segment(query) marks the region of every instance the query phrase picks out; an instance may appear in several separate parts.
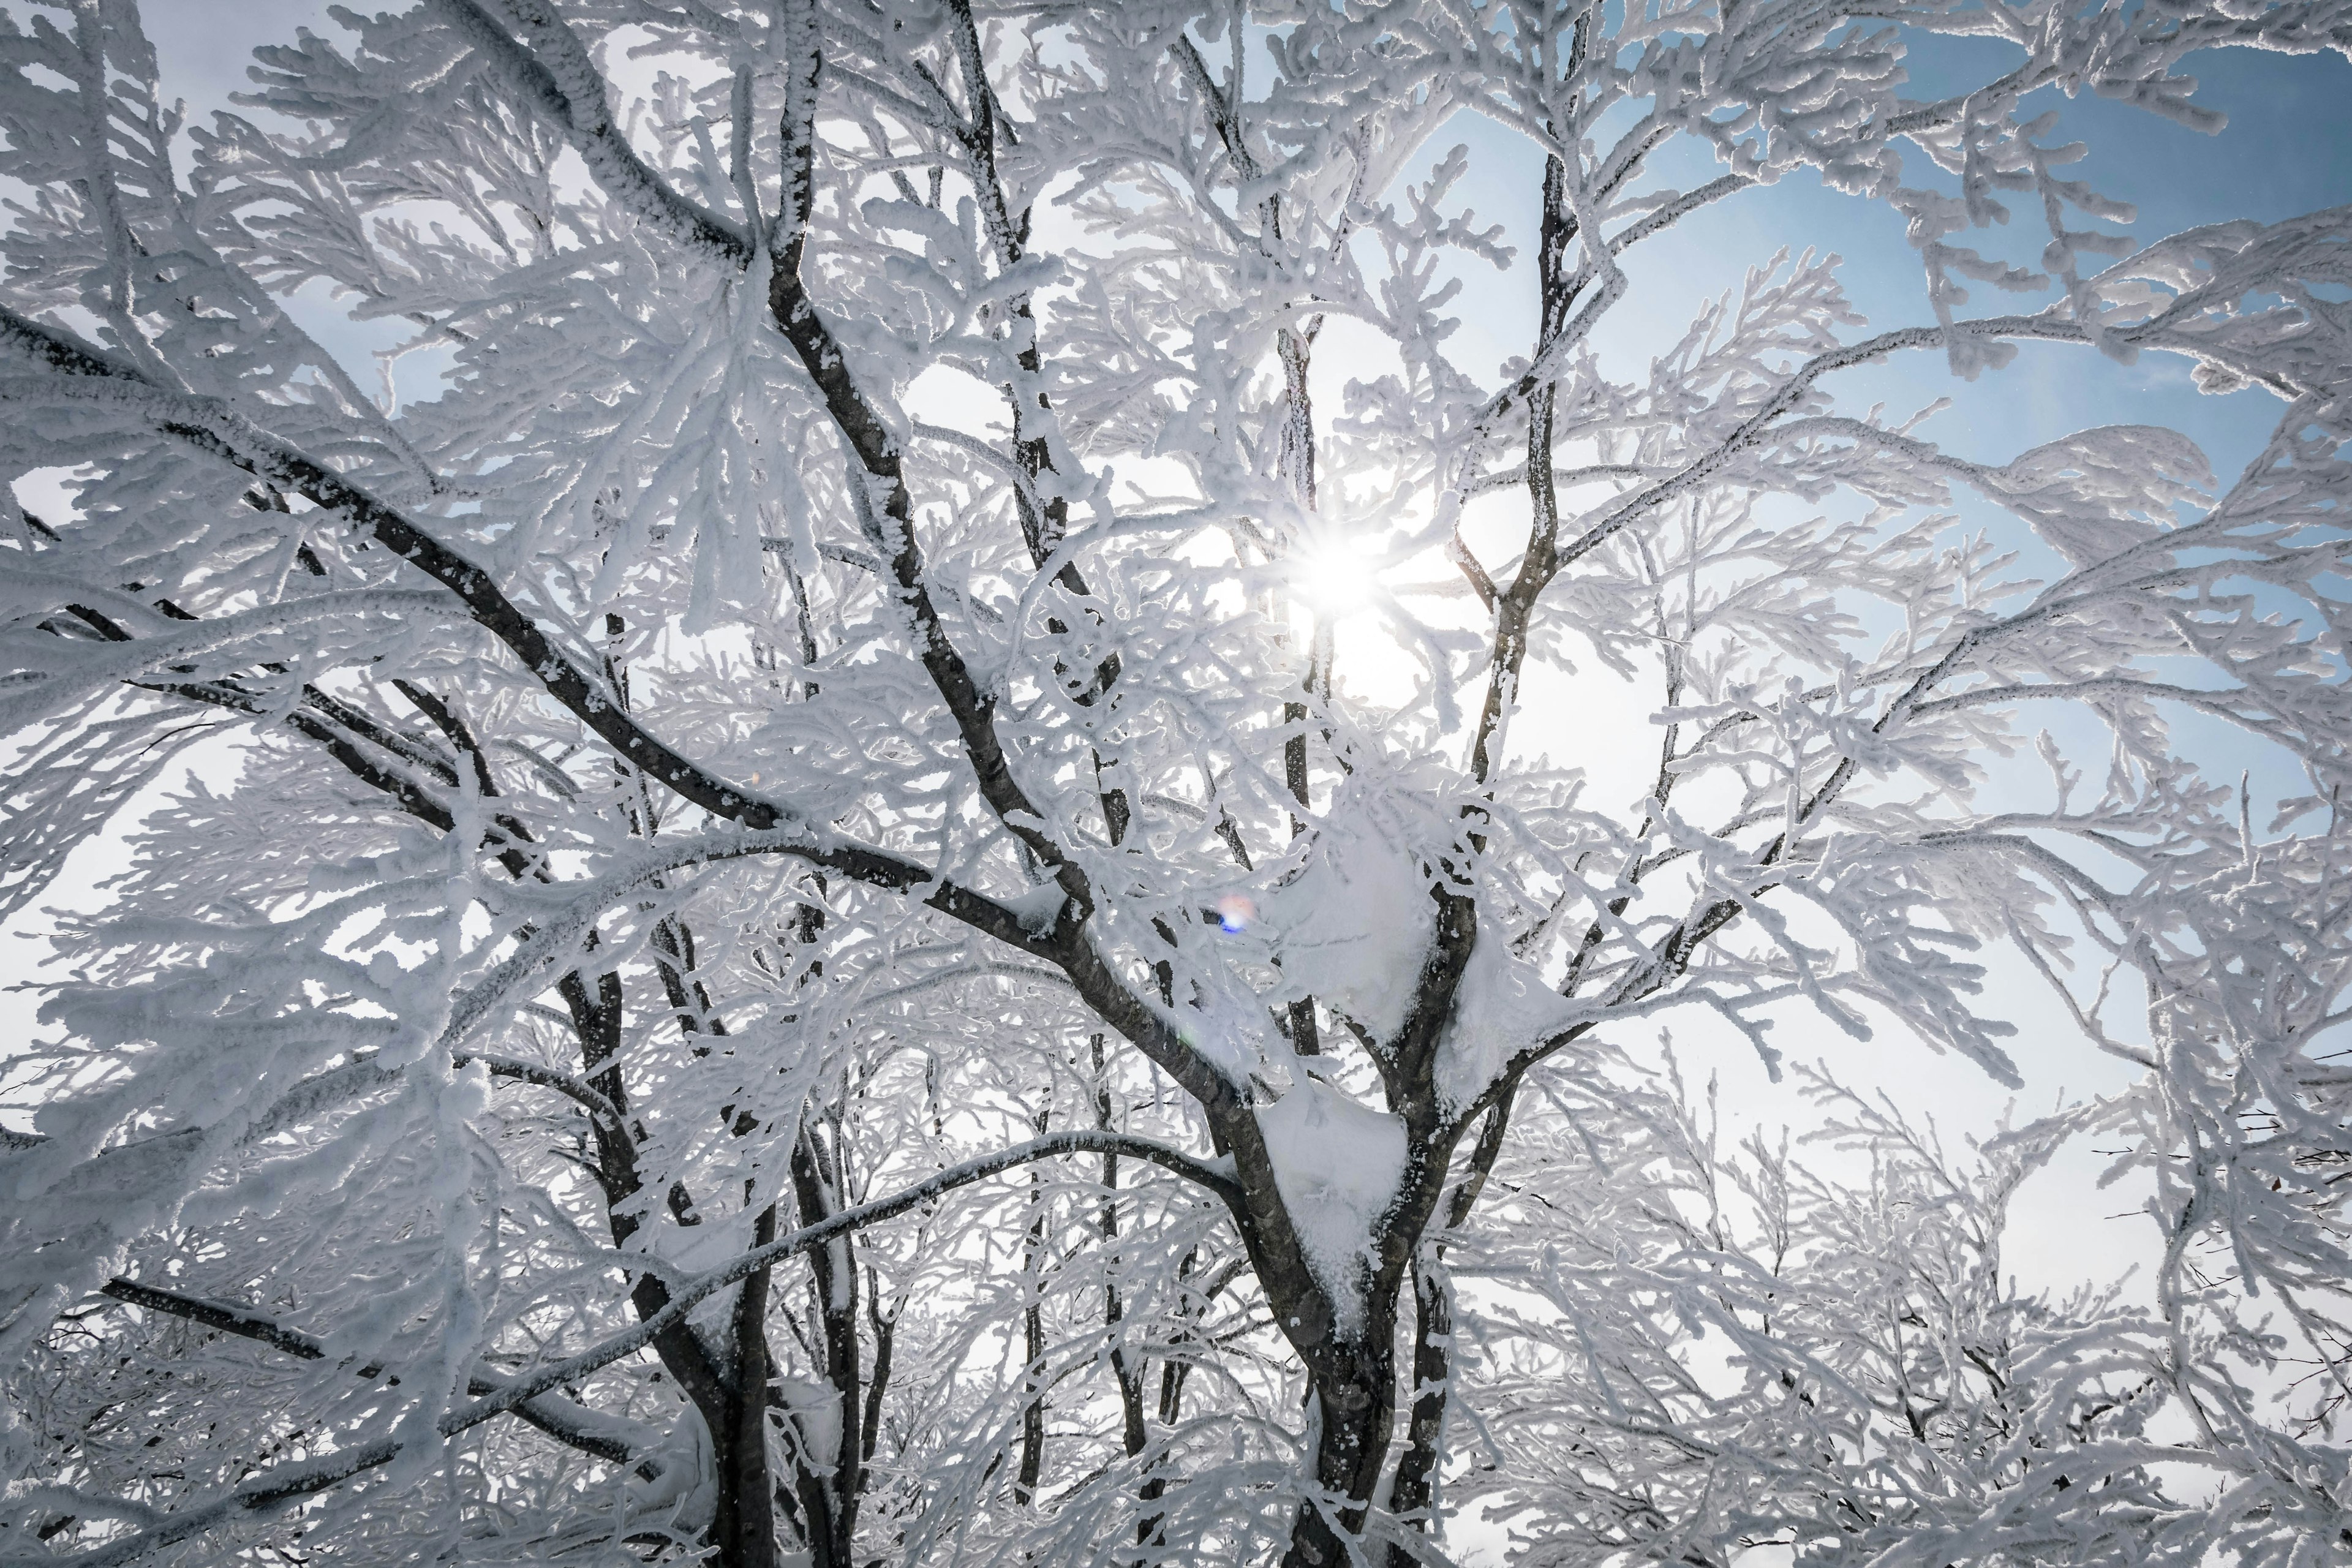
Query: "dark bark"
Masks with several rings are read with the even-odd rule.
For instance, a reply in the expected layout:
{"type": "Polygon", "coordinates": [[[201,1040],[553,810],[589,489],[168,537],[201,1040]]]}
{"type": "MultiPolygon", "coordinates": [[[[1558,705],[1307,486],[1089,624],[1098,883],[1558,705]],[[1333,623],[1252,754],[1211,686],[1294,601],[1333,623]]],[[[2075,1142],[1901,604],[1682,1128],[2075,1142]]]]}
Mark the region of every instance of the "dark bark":
{"type": "MultiPolygon", "coordinates": [[[[1388,1505],[1391,1516],[1409,1528],[1427,1531],[1443,1451],[1443,1436],[1450,1394],[1451,1342],[1454,1326],[1449,1282],[1439,1267],[1417,1262],[1411,1275],[1415,1304],[1411,1363],[1412,1387],[1403,1448],[1391,1484],[1388,1505]]],[[[1414,1558],[1408,1549],[1391,1542],[1388,1554],[1390,1568],[1411,1568],[1414,1558]]]]}
{"type": "MultiPolygon", "coordinates": [[[[1448,1236],[1465,1224],[1503,1148],[1516,1090],[1516,1077],[1509,1089],[1487,1112],[1465,1174],[1446,1197],[1441,1228],[1414,1260],[1412,1276],[1415,1302],[1412,1398],[1404,1442],[1391,1485],[1388,1506],[1392,1516],[1412,1529],[1428,1531],[1443,1452],[1443,1437],[1452,1390],[1454,1315],[1452,1298],[1443,1259],[1448,1236]]],[[[1411,1551],[1392,1543],[1388,1553],[1389,1568],[1414,1568],[1411,1551]]]]}
{"type": "MultiPolygon", "coordinates": [[[[1119,1159],[1114,1151],[1103,1155],[1102,1171],[1103,1197],[1097,1221],[1105,1276],[1103,1310],[1105,1325],[1110,1335],[1108,1358],[1121,1403],[1122,1446],[1129,1458],[1139,1457],[1147,1444],[1143,1388],[1147,1367],[1142,1358],[1130,1355],[1119,1334],[1125,1308],[1118,1279],[1119,1261],[1117,1246],[1120,1233],[1118,1210],[1119,1159]]],[[[1112,1107],[1106,1068],[1104,1037],[1097,1033],[1090,1043],[1097,1129],[1107,1131],[1112,1127],[1112,1107]]]]}
{"type": "Polygon", "coordinates": [[[867,1273],[867,1313],[875,1348],[871,1367],[867,1377],[861,1434],[860,1460],[869,1470],[879,1439],[883,1401],[893,1373],[897,1306],[887,1315],[881,1310],[879,1281],[877,1272],[869,1267],[867,1273]]]}
{"type": "Polygon", "coordinates": [[[813,381],[856,467],[882,498],[877,509],[868,505],[866,521],[899,592],[919,661],[950,712],[981,795],[997,816],[1065,889],[1076,908],[1064,910],[1063,923],[1070,926],[1092,910],[1092,893],[1083,875],[1041,827],[1045,819],[1016,779],[994,726],[996,698],[982,689],[949,637],[929,592],[924,559],[915,531],[902,455],[888,424],[857,384],[839,344],[805,289],[801,275],[811,198],[814,104],[822,59],[814,53],[791,67],[791,105],[781,132],[786,155],[787,213],[803,216],[774,257],[769,282],[770,312],[813,381]]]}
{"type": "MultiPolygon", "coordinates": [[[[1516,577],[1494,604],[1496,621],[1490,679],[1473,750],[1472,773],[1479,784],[1486,783],[1500,758],[1492,751],[1524,666],[1536,601],[1559,567],[1559,514],[1551,459],[1555,387],[1548,379],[1530,389],[1527,471],[1532,514],[1528,544],[1516,577]]],[[[1556,155],[1546,162],[1539,255],[1540,313],[1538,338],[1538,359],[1567,324],[1575,296],[1566,268],[1567,250],[1577,230],[1565,196],[1566,167],[1556,155]]]]}
{"type": "MultiPolygon", "coordinates": [[[[771,1270],[761,1268],[742,1282],[730,1321],[734,1377],[729,1429],[723,1442],[713,1442],[717,1489],[710,1539],[716,1550],[715,1562],[730,1568],[771,1568],[782,1561],[772,1502],[774,1489],[767,1438],[769,1413],[768,1389],[773,1373],[765,1329],[771,1270]]],[[[765,1246],[775,1239],[776,1217],[772,1204],[761,1212],[754,1221],[754,1246],[765,1246]]]]}
{"type": "MultiPolygon", "coordinates": [[[[832,1453],[810,1453],[804,1432],[799,1436],[796,1485],[814,1568],[851,1568],[864,1470],[862,1349],[857,1324],[859,1285],[850,1236],[845,1234],[809,1250],[811,1310],[821,1363],[819,1373],[836,1413],[832,1453]]],[[[841,1173],[837,1151],[828,1151],[812,1128],[804,1125],[791,1155],[790,1173],[803,1226],[818,1224],[838,1213],[841,1173]]]]}
{"type": "MultiPolygon", "coordinates": [[[[763,1337],[746,1363],[743,1309],[740,1298],[735,1330],[736,1376],[728,1375],[690,1325],[677,1321],[656,1336],[653,1347],[667,1371],[695,1405],[710,1438],[716,1499],[709,1542],[721,1568],[772,1568],[780,1560],[769,1500],[772,1490],[764,1432],[767,1367],[763,1337]]],[[[576,972],[565,975],[557,986],[583,1046],[583,1069],[592,1086],[626,1120],[629,1103],[617,1054],[622,1037],[624,994],[617,973],[598,975],[593,993],[576,972]]],[[[625,1203],[644,1187],[631,1130],[591,1117],[598,1177],[615,1247],[623,1250],[643,1223],[625,1203]]],[[[641,1322],[652,1319],[670,1305],[670,1293],[658,1278],[645,1272],[631,1282],[630,1301],[641,1322]]],[[[743,1291],[764,1318],[765,1269],[743,1291]]],[[[772,1213],[763,1221],[772,1230],[772,1213]]]]}
{"type": "MultiPolygon", "coordinates": [[[[1453,1192],[1438,1235],[1421,1246],[1418,1231],[1407,1274],[1413,1297],[1414,1328],[1411,1353],[1412,1388],[1403,1447],[1390,1485],[1388,1502],[1391,1514],[1414,1530],[1427,1531],[1435,1494],[1452,1377],[1453,1303],[1444,1267],[1444,1234],[1465,1223],[1501,1149],[1517,1076],[1513,1072],[1497,1096],[1490,1091],[1484,1125],[1466,1174],[1453,1192]]],[[[1529,389],[1526,473],[1531,509],[1530,532],[1520,567],[1507,589],[1498,592],[1465,549],[1465,568],[1495,618],[1490,682],[1475,738],[1471,768],[1475,780],[1486,784],[1502,761],[1496,745],[1528,648],[1528,633],[1538,597],[1558,568],[1559,515],[1552,463],[1555,387],[1548,379],[1529,389]]],[[[1566,329],[1577,292],[1568,270],[1568,251],[1578,232],[1565,195],[1566,165],[1555,155],[1545,163],[1538,263],[1539,303],[1538,357],[1566,329]]],[[[1414,1556],[1406,1547],[1391,1545],[1387,1568],[1411,1568],[1414,1556]]],[[[1574,53],[1580,59],[1584,27],[1580,21],[1574,53]]]]}
{"type": "MultiPolygon", "coordinates": [[[[1018,1464],[1013,1491],[1015,1503],[1024,1507],[1034,1506],[1044,1466],[1046,1431],[1045,1378],[1043,1367],[1045,1347],[1043,1317],[1044,1283],[1041,1273],[1045,1247],[1045,1221],[1041,1194],[1042,1174],[1034,1165],[1029,1170],[1031,1221],[1024,1243],[1022,1273],[1024,1367],[1022,1377],[1023,1398],[1018,1464]]],[[[1045,1115],[1037,1119],[1036,1131],[1041,1134],[1046,1130],[1045,1115]]]]}
{"type": "Polygon", "coordinates": [[[1452,868],[1440,865],[1431,896],[1435,907],[1432,947],[1423,961],[1407,1018],[1392,1041],[1373,1043],[1391,1110],[1403,1124],[1408,1156],[1398,1195],[1374,1233],[1376,1265],[1364,1283],[1354,1321],[1326,1320],[1322,1333],[1307,1333],[1309,1300],[1293,1297],[1291,1279],[1260,1275],[1276,1314],[1307,1366],[1317,1427],[1313,1481],[1320,1495],[1303,1503],[1296,1518],[1284,1568],[1330,1568],[1346,1562],[1375,1501],[1391,1447],[1396,1407],[1395,1332],[1400,1294],[1441,1196],[1461,1121],[1441,1108],[1435,1084],[1435,1063],[1477,935],[1475,903],[1454,887],[1452,868]]]}
{"type": "MultiPolygon", "coordinates": [[[[1023,1507],[1034,1506],[1044,1467],[1046,1432],[1045,1380],[1043,1368],[1045,1347],[1043,1309],[1043,1269],[1046,1250],[1046,1217],[1039,1167],[1030,1167],[1028,1203],[1032,1216],[1024,1242],[1022,1270],[1024,1368],[1019,1456],[1013,1489],[1013,1500],[1023,1507]]],[[[1039,1110],[1033,1119],[1034,1132],[1041,1137],[1048,1131],[1050,1107],[1039,1110]]]]}

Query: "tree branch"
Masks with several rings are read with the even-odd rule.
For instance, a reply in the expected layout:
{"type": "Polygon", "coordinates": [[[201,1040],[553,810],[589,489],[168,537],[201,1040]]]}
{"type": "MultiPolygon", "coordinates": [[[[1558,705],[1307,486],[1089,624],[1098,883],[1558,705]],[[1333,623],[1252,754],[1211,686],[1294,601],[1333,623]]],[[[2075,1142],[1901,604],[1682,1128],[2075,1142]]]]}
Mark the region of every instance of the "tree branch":
{"type": "MultiPolygon", "coordinates": [[[[1165,1168],[1212,1191],[1232,1207],[1241,1202],[1239,1185],[1231,1177],[1166,1144],[1130,1135],[1074,1128],[952,1166],[887,1197],[856,1205],[749,1252],[678,1287],[660,1312],[597,1346],[520,1377],[439,1418],[436,1436],[448,1438],[643,1349],[714,1293],[763,1268],[852,1231],[894,1217],[959,1187],[1037,1159],[1076,1153],[1118,1152],[1165,1168]]],[[[0,1558],[0,1568],[112,1568],[200,1534],[229,1520],[311,1495],[393,1461],[405,1447],[400,1439],[384,1436],[312,1461],[274,1467],[207,1502],[180,1510],[154,1528],[71,1557],[48,1556],[0,1558]]]]}
{"type": "Polygon", "coordinates": [[[535,0],[502,0],[530,39],[528,49],[474,0],[432,0],[433,5],[460,36],[486,56],[534,110],[564,135],[600,187],[635,215],[686,244],[739,269],[749,263],[754,247],[738,227],[681,195],[634,151],[614,123],[606,86],[585,50],[561,18],[535,0]]]}
{"type": "MultiPolygon", "coordinates": [[[[766,849],[793,855],[880,889],[903,891],[935,882],[929,868],[814,826],[797,809],[759,797],[702,769],[655,737],[609,699],[604,683],[556,647],[482,568],[445,544],[404,513],[256,426],[223,404],[159,388],[142,374],[0,305],[0,344],[58,374],[56,392],[113,402],[150,426],[249,473],[269,479],[341,516],[456,594],[474,619],[507,647],[551,695],[633,765],[712,816],[773,837],[766,849]]],[[[928,901],[931,906],[1024,950],[1036,950],[1036,941],[1004,906],[971,889],[940,881],[928,901]]]]}
{"type": "MultiPolygon", "coordinates": [[[[100,1293],[120,1301],[265,1344],[299,1360],[317,1361],[328,1357],[324,1342],[303,1331],[286,1327],[271,1318],[244,1307],[191,1296],[118,1277],[100,1288],[100,1293]]],[[[642,1441],[633,1445],[613,1433],[595,1429],[597,1422],[608,1419],[563,1402],[539,1395],[518,1404],[508,1412],[567,1446],[609,1462],[628,1465],[647,1445],[642,1441]]],[[[509,1385],[506,1380],[477,1372],[469,1377],[467,1394],[477,1396],[496,1394],[509,1385]]],[[[353,1375],[366,1382],[377,1379],[385,1370],[380,1363],[357,1367],[353,1375]]]]}

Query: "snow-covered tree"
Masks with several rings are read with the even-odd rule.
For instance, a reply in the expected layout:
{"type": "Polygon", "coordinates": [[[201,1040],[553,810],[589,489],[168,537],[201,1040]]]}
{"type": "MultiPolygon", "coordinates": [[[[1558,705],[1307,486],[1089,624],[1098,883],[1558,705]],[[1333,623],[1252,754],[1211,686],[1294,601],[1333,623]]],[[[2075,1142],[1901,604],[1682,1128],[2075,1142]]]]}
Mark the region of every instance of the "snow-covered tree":
{"type": "Polygon", "coordinates": [[[244,112],[196,124],[164,97],[134,0],[28,0],[0,14],[6,275],[0,286],[0,457],[29,508],[6,521],[0,732],[12,734],[0,908],[37,909],[76,847],[110,838],[130,858],[101,914],[58,920],[40,1039],[10,1043],[0,1090],[0,1563],[1290,1563],[1449,1562],[1445,1518],[1476,1500],[1534,1563],[1726,1563],[1761,1542],[1809,1562],[2323,1564],[2351,1553],[2351,1073],[2327,1058],[2352,980],[2346,506],[2352,501],[2352,208],[2133,241],[2055,137],[2054,103],[2089,92],[2210,130],[2181,61],[2207,47],[2352,52],[2346,0],[424,0],[261,50],[244,112]],[[1717,1142],[1713,1116],[1654,1044],[1678,1020],[1777,1050],[1822,1030],[1918,1040],[2016,1081],[1984,955],[2022,963],[2138,1086],[1955,1152],[1916,1118],[1812,1075],[1846,1156],[1717,1142]],[[1912,413],[1855,405],[1853,374],[1898,359],[1998,376],[2021,342],[2188,362],[2203,389],[2275,398],[2275,436],[2226,483],[2180,433],[2101,425],[2017,454],[1947,450],[1912,413]],[[1895,208],[1926,273],[1915,323],[1869,331],[1822,253],[1759,257],[1742,289],[1664,321],[1620,319],[1646,240],[1792,176],[1895,208]],[[2000,1267],[2009,1198],[2061,1140],[2095,1132],[2161,1235],[2148,1290],[2022,1295],[2000,1267]],[[1533,276],[1533,314],[1502,377],[1448,349],[1463,279],[1533,276]],[[1529,232],[1483,226],[1459,197],[1466,123],[1524,156],[1529,232]],[[1630,703],[1653,724],[1638,791],[1604,786],[1584,714],[1630,703]],[[2308,784],[2278,807],[2178,732],[2189,714],[2308,784]],[[408,368],[363,386],[330,298],[408,368]],[[1916,58],[1981,72],[1947,97],[1906,90],[1916,58]],[[2038,260],[1971,248],[2013,216],[2038,260]]]}

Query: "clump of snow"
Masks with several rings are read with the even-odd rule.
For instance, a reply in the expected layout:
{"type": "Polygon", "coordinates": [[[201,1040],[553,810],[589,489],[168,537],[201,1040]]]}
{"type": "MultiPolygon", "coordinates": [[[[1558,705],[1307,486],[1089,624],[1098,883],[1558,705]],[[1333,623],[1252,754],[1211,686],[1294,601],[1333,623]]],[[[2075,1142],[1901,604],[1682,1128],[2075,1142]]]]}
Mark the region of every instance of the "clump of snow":
{"type": "Polygon", "coordinates": [[[711,1443],[708,1428],[697,1407],[689,1401],[680,1407],[676,1426],[662,1445],[644,1456],[660,1466],[651,1480],[632,1474],[626,1484],[630,1511],[641,1518],[664,1510],[671,1510],[672,1526],[690,1535],[705,1529],[715,1513],[716,1495],[711,1443]]]}
{"type": "Polygon", "coordinates": [[[1514,954],[1507,932],[1482,919],[1476,941],[1459,984],[1453,1012],[1441,1040],[1435,1066],[1435,1084],[1443,1109],[1451,1115],[1474,1102],[1501,1073],[1517,1052],[1556,1035],[1589,1016],[1589,1008],[1559,994],[1546,983],[1538,968],[1514,954]]]}
{"type": "Polygon", "coordinates": [[[1360,1105],[1334,1088],[1312,1079],[1302,1079],[1276,1102],[1256,1107],[1256,1117],[1272,1163],[1276,1187],[1311,1268],[1337,1305],[1339,1329],[1347,1331],[1360,1323],[1362,1283],[1372,1260],[1372,1228],[1393,1201],[1407,1163],[1407,1137],[1401,1119],[1360,1105]]]}
{"type": "Polygon", "coordinates": [[[1422,860],[1375,796],[1331,812],[1318,826],[1300,872],[1265,894],[1259,913],[1259,929],[1274,940],[1282,960],[1285,987],[1295,995],[1311,994],[1384,1043],[1402,1029],[1430,940],[1434,910],[1422,860]]]}
{"type": "Polygon", "coordinates": [[[629,1209],[640,1219],[641,1226],[632,1240],[632,1247],[659,1258],[673,1269],[691,1275],[725,1265],[752,1247],[754,1215],[749,1211],[703,1213],[698,1208],[698,1219],[692,1225],[680,1225],[670,1214],[667,1204],[651,1200],[651,1188],[643,1189],[629,1209]]]}
{"type": "Polygon", "coordinates": [[[823,1382],[803,1377],[784,1376],[772,1380],[790,1419],[804,1462],[821,1470],[832,1468],[838,1460],[841,1433],[840,1405],[835,1389],[823,1382]]]}
{"type": "Polygon", "coordinates": [[[1056,883],[1050,881],[1028,889],[1021,894],[1004,898],[999,900],[1013,916],[1023,931],[1034,936],[1043,936],[1052,931],[1067,902],[1067,893],[1056,883]]]}

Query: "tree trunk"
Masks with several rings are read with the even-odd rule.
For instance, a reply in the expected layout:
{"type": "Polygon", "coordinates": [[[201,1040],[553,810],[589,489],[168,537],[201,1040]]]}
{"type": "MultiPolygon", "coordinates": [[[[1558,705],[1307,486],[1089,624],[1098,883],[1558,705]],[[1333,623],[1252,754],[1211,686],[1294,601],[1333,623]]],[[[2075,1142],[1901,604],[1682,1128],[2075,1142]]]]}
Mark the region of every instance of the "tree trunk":
{"type": "MultiPolygon", "coordinates": [[[[1401,1454],[1390,1492],[1389,1509],[1401,1523],[1425,1532],[1430,1524],[1450,1389],[1452,1324],[1451,1299],[1441,1264],[1433,1261],[1414,1268],[1415,1324],[1412,1358],[1413,1383],[1404,1451],[1401,1454]]],[[[1392,1543],[1387,1553],[1388,1568],[1413,1568],[1414,1555],[1403,1546],[1392,1543]]]]}
{"type": "Polygon", "coordinates": [[[1442,863],[1430,896],[1436,906],[1432,944],[1423,963],[1412,1007],[1400,1029],[1376,1050],[1391,1110],[1405,1129],[1408,1153],[1394,1201],[1371,1237],[1377,1262],[1361,1288],[1360,1315],[1335,1314],[1317,1284],[1294,1305],[1281,1298],[1312,1277],[1311,1270],[1253,1253],[1278,1321],[1288,1325],[1311,1382],[1316,1496],[1300,1508],[1283,1568],[1331,1568],[1358,1560],[1354,1545],[1374,1504],[1393,1434],[1396,1402],[1395,1334],[1399,1300],[1407,1279],[1417,1278],[1422,1244],[1436,1215],[1461,1125],[1441,1113],[1434,1068],[1477,938],[1476,904],[1449,886],[1453,869],[1442,863]]]}
{"type": "MultiPolygon", "coordinates": [[[[856,1518],[863,1480],[863,1384],[857,1318],[858,1281],[849,1240],[845,1236],[808,1251],[811,1283],[824,1361],[823,1374],[837,1415],[832,1454],[808,1454],[803,1435],[803,1461],[796,1482],[814,1568],[847,1568],[853,1563],[856,1518]]],[[[819,1223],[839,1206],[841,1173],[837,1154],[830,1159],[813,1128],[804,1124],[791,1156],[790,1169],[803,1225],[819,1223]]]]}
{"type": "Polygon", "coordinates": [[[1338,1343],[1311,1375],[1311,1426],[1315,1434],[1314,1482],[1320,1495],[1299,1508],[1281,1568],[1339,1568],[1351,1561],[1352,1539],[1360,1533],[1373,1500],[1389,1447],[1395,1412],[1394,1294],[1391,1291],[1385,1303],[1371,1303],[1361,1335],[1338,1343]]]}
{"type": "MultiPolygon", "coordinates": [[[[768,1394],[772,1368],[765,1331],[771,1271],[762,1268],[746,1279],[739,1295],[730,1327],[736,1349],[730,1429],[721,1437],[714,1432],[714,1463],[717,1495],[710,1537],[717,1552],[712,1561],[725,1568],[774,1568],[781,1561],[772,1501],[774,1488],[767,1440],[768,1394]]],[[[775,1238],[775,1210],[771,1205],[755,1220],[754,1246],[765,1245],[775,1238]]]]}
{"type": "MultiPolygon", "coordinates": [[[[1446,1415],[1452,1392],[1453,1304],[1444,1263],[1447,1237],[1467,1221],[1502,1150],[1519,1080],[1514,1074],[1487,1116],[1465,1173],[1445,1201],[1442,1229],[1414,1263],[1412,1278],[1415,1294],[1412,1394],[1405,1440],[1390,1490],[1389,1508],[1400,1522],[1423,1533],[1431,1530],[1446,1415]]],[[[1415,1558],[1402,1546],[1391,1545],[1388,1568],[1412,1568],[1415,1558]]]]}
{"type": "MultiPolygon", "coordinates": [[[[1280,465],[1300,506],[1310,512],[1317,509],[1314,425],[1308,381],[1314,332],[1319,320],[1304,331],[1285,326],[1276,338],[1286,381],[1286,416],[1281,437],[1280,465]]],[[[1306,725],[1311,711],[1306,701],[1286,702],[1283,721],[1291,731],[1284,744],[1286,784],[1304,814],[1311,805],[1308,747],[1306,725]]],[[[1328,626],[1318,613],[1301,688],[1309,695],[1329,700],[1328,626]]],[[[1307,996],[1293,1000],[1288,1008],[1289,1037],[1297,1055],[1321,1054],[1314,998],[1307,996]]],[[[1293,838],[1306,831],[1307,823],[1300,815],[1291,818],[1293,838]]]]}
{"type": "MultiPolygon", "coordinates": [[[[1013,1499],[1022,1507],[1034,1507],[1044,1464],[1046,1415],[1043,1363],[1045,1351],[1042,1307],[1044,1286],[1041,1269],[1045,1249],[1045,1215],[1042,1212],[1040,1174],[1034,1164],[1029,1172],[1032,1219],[1024,1242],[1023,1257],[1024,1346],[1023,1398],[1020,1452],[1013,1499]]],[[[1041,1136],[1047,1125],[1048,1114],[1041,1111],[1034,1121],[1041,1136]]]]}
{"type": "MultiPolygon", "coordinates": [[[[780,1556],[770,1500],[772,1490],[764,1430],[768,1363],[763,1329],[768,1278],[765,1270],[745,1282],[733,1324],[737,1364],[731,1380],[691,1327],[678,1322],[656,1338],[653,1347],[671,1377],[693,1403],[709,1436],[716,1506],[707,1539],[716,1568],[776,1568],[780,1556]]],[[[623,1033],[625,994],[619,973],[611,971],[596,976],[593,987],[575,970],[557,984],[581,1044],[583,1074],[625,1120],[630,1100],[618,1059],[623,1033]]],[[[625,1247],[643,1222],[633,1214],[615,1211],[643,1186],[635,1143],[628,1126],[610,1126],[592,1117],[590,1126],[597,1158],[594,1169],[606,1203],[609,1226],[616,1248],[625,1247]]],[[[638,1275],[631,1289],[631,1302],[641,1321],[665,1310],[671,1298],[659,1278],[650,1272],[638,1275]]],[[[772,1210],[757,1222],[765,1239],[773,1239],[772,1210]]]]}

